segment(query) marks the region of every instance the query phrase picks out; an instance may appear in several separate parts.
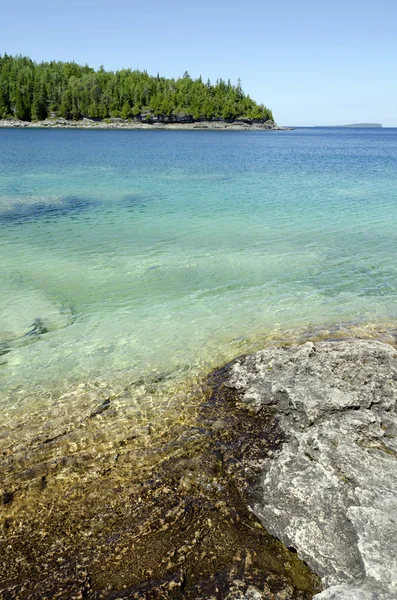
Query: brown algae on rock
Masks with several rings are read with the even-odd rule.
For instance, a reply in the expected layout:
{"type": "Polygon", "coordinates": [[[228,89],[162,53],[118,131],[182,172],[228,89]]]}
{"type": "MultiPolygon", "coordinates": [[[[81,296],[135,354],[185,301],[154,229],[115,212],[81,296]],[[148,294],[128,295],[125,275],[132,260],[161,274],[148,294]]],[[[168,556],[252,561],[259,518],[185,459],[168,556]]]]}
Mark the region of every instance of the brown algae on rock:
{"type": "MultiPolygon", "coordinates": [[[[235,364],[242,364],[243,358],[213,372],[205,381],[176,382],[164,375],[132,383],[91,382],[55,395],[40,395],[36,411],[25,415],[16,402],[3,424],[0,445],[2,479],[0,493],[0,598],[231,598],[307,599],[321,590],[320,581],[301,560],[292,543],[289,550],[265,531],[250,509],[263,501],[263,464],[271,465],[288,442],[288,434],[278,421],[285,408],[281,389],[274,404],[241,401],[247,390],[231,384],[230,377],[235,364]]],[[[286,348],[309,340],[373,338],[394,344],[396,331],[392,328],[358,328],[336,326],[325,330],[320,328],[283,335],[286,348]]],[[[388,438],[394,426],[385,414],[381,424],[385,438],[372,440],[368,451],[391,457],[388,438]]],[[[319,450],[313,441],[304,448],[309,464],[317,465],[319,450]]],[[[354,477],[341,465],[335,480],[351,488],[354,477]]],[[[281,336],[276,333],[255,341],[271,349],[279,345],[281,336]]],[[[271,379],[277,378],[279,363],[266,364],[266,372],[271,379]]],[[[255,373],[250,373],[249,395],[255,395],[255,373]]],[[[354,384],[354,369],[347,369],[348,374],[354,384]]]]}
{"type": "MultiPolygon", "coordinates": [[[[267,533],[248,507],[245,493],[259,475],[255,464],[278,448],[283,438],[271,409],[258,415],[240,402],[236,393],[223,385],[225,370],[213,372],[206,384],[191,386],[188,393],[168,388],[176,400],[159,413],[143,410],[130,413],[122,408],[122,397],[126,401],[135,391],[127,388],[117,394],[102,390],[95,398],[95,405],[87,400],[82,415],[62,428],[55,419],[57,426],[20,444],[17,435],[11,435],[3,445],[2,469],[5,474],[1,508],[0,569],[0,597],[5,598],[243,598],[308,599],[321,589],[319,580],[298,557],[267,533]]],[[[150,384],[152,394],[156,385],[150,384]]]]}

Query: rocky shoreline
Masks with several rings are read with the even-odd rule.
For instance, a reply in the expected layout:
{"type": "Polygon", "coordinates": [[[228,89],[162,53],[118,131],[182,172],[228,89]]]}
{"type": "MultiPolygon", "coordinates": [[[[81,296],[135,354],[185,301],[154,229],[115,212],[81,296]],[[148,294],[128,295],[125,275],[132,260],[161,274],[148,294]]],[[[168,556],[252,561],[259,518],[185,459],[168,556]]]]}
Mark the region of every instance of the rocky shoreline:
{"type": "MultiPolygon", "coordinates": [[[[63,409],[59,400],[52,416],[21,444],[24,428],[13,422],[10,438],[0,438],[1,469],[4,474],[0,510],[0,597],[7,598],[180,598],[226,600],[378,600],[397,598],[397,354],[394,329],[371,339],[313,337],[305,343],[274,344],[255,354],[243,356],[210,374],[200,385],[195,384],[185,397],[174,391],[174,405],[158,417],[127,412],[141,383],[121,389],[82,390],[80,417],[70,421],[70,398],[65,399],[65,413],[60,422],[55,421],[63,409]]],[[[143,392],[153,395],[160,381],[154,381],[143,392]]]]}
{"type": "Polygon", "coordinates": [[[315,598],[321,599],[394,600],[397,596],[397,353],[396,348],[375,340],[353,340],[327,341],[265,350],[236,361],[229,368],[225,384],[238,391],[242,401],[259,414],[272,406],[276,411],[278,424],[285,437],[281,449],[262,461],[259,481],[251,494],[250,507],[268,531],[296,551],[321,578],[326,589],[315,598]]]}
{"type": "MultiPolygon", "coordinates": [[[[27,440],[25,432],[32,424],[13,421],[8,443],[0,438],[0,467],[3,474],[0,505],[0,597],[9,600],[67,598],[114,599],[151,599],[308,600],[321,588],[320,580],[297,556],[263,528],[248,506],[245,495],[251,481],[256,479],[255,461],[280,447],[281,438],[272,410],[258,417],[239,402],[237,395],[223,388],[224,372],[221,368],[198,386],[193,386],[186,397],[175,391],[176,405],[161,414],[130,414],[123,409],[133,402],[141,381],[122,390],[104,388],[79,390],[80,416],[71,420],[70,401],[65,397],[65,413],[59,423],[55,417],[64,410],[60,399],[54,400],[55,410],[27,440]],[[248,459],[251,463],[248,476],[245,471],[248,459]],[[266,439],[260,435],[266,429],[266,439]]],[[[155,395],[159,381],[146,382],[145,393],[155,395]]]]}
{"type": "Polygon", "coordinates": [[[272,121],[261,122],[249,119],[244,119],[232,121],[215,120],[207,121],[188,119],[178,120],[161,120],[153,117],[147,120],[145,119],[127,120],[117,119],[108,119],[103,121],[86,118],[76,121],[59,118],[48,118],[43,121],[21,121],[17,119],[0,119],[0,128],[47,128],[66,129],[70,128],[91,129],[123,129],[132,130],[139,129],[147,130],[160,129],[164,130],[168,129],[175,130],[221,130],[252,131],[291,130],[291,128],[285,127],[280,127],[272,121]]]}

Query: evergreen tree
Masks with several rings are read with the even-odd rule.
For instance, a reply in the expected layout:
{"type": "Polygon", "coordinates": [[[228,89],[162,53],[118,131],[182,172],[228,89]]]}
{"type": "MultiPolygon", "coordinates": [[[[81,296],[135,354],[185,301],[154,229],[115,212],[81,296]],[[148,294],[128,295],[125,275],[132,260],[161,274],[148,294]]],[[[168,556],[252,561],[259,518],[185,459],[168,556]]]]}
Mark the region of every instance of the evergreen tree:
{"type": "Polygon", "coordinates": [[[122,119],[126,119],[130,118],[131,114],[131,107],[128,101],[125,101],[122,108],[120,115],[122,119]]]}
{"type": "Polygon", "coordinates": [[[44,120],[48,115],[47,103],[46,90],[43,82],[40,82],[37,86],[33,94],[32,109],[32,119],[37,120],[44,120]]]}
{"type": "Polygon", "coordinates": [[[208,78],[205,84],[201,77],[193,81],[187,70],[180,79],[167,79],[158,75],[152,77],[145,71],[126,69],[115,72],[107,72],[102,66],[96,71],[87,65],[81,66],[73,62],[60,62],[54,61],[37,64],[25,57],[19,56],[12,57],[5,54],[0,57],[0,117],[14,117],[24,120],[41,120],[50,115],[76,119],[83,117],[104,118],[121,116],[123,118],[160,116],[188,116],[194,119],[212,119],[217,118],[232,119],[243,117],[265,120],[273,119],[272,112],[263,105],[259,105],[243,92],[240,79],[235,85],[220,78],[213,85],[208,78]]]}

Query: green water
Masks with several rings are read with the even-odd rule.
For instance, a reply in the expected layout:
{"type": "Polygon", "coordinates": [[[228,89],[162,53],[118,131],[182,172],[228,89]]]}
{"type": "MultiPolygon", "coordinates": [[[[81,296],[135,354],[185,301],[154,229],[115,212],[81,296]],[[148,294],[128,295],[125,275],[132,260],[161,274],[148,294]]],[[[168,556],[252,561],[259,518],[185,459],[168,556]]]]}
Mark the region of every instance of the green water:
{"type": "Polygon", "coordinates": [[[0,241],[1,265],[0,326],[0,386],[3,408],[16,396],[21,404],[29,394],[97,379],[138,378],[160,373],[178,377],[194,376],[254,345],[262,336],[291,329],[343,322],[361,324],[394,322],[397,314],[397,130],[312,129],[287,132],[233,132],[0,130],[0,241]],[[34,320],[40,319],[47,333],[25,336],[34,320]]]}

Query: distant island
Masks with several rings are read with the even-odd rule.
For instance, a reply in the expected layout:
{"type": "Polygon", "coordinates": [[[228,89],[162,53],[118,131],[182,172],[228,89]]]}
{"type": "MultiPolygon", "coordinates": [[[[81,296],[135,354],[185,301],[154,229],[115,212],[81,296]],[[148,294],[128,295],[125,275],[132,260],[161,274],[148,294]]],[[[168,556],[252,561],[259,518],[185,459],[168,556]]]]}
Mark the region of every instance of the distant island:
{"type": "Polygon", "coordinates": [[[203,123],[202,127],[219,128],[225,124],[233,125],[236,121],[238,128],[261,127],[267,129],[277,129],[270,109],[256,102],[243,92],[240,80],[234,85],[219,78],[215,84],[198,79],[192,79],[187,71],[181,78],[175,79],[149,75],[146,71],[124,69],[117,71],[106,71],[102,66],[98,70],[71,62],[43,62],[38,64],[27,57],[0,55],[0,126],[66,126],[76,124],[83,126],[127,127],[128,123],[134,124],[185,125],[203,123]]]}
{"type": "Polygon", "coordinates": [[[351,124],[339,126],[339,127],[354,128],[382,128],[382,124],[376,123],[359,123],[355,124],[351,124]]]}
{"type": "Polygon", "coordinates": [[[313,127],[315,128],[367,128],[382,128],[382,124],[376,123],[355,123],[357,124],[337,125],[319,125],[313,127]]]}

